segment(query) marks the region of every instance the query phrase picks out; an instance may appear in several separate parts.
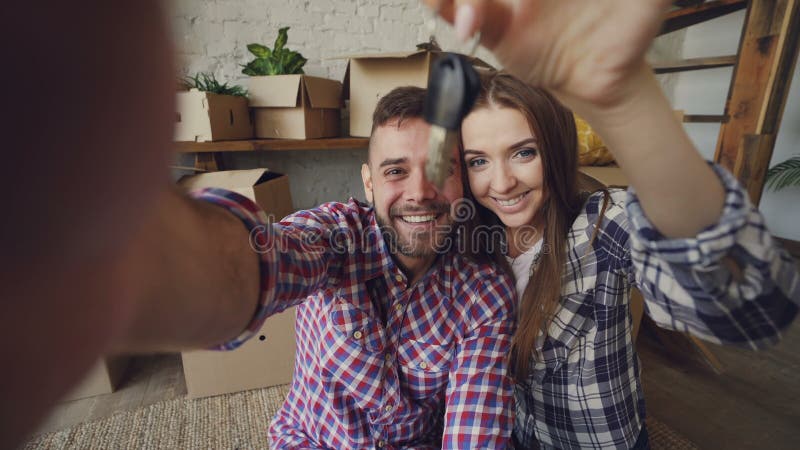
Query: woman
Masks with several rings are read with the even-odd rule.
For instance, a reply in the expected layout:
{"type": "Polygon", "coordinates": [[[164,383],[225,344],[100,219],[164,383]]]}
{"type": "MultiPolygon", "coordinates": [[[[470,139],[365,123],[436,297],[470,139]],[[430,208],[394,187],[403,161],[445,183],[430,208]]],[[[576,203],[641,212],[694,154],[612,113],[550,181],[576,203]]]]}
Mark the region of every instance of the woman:
{"type": "Polygon", "coordinates": [[[465,191],[477,204],[481,226],[500,224],[507,231],[504,246],[494,246],[495,258],[499,251],[518,282],[519,322],[512,348],[511,368],[516,382],[516,419],[514,437],[519,448],[647,448],[644,401],[633,340],[629,290],[632,285],[644,292],[648,314],[662,326],[692,333],[711,342],[742,344],[757,348],[774,341],[797,313],[798,277],[791,256],[775,247],[757,211],[748,204],[746,193],[724,169],[713,168],[726,189],[725,206],[717,223],[688,239],[666,239],[646,216],[634,191],[602,190],[587,195],[578,191],[577,140],[572,113],[544,90],[533,88],[508,74],[496,73],[483,76],[481,94],[462,127],[465,191]]]}
{"type": "MultiPolygon", "coordinates": [[[[511,355],[511,369],[516,381],[516,420],[514,438],[519,448],[648,448],[638,362],[632,340],[629,289],[637,286],[645,296],[647,313],[662,326],[694,334],[709,341],[758,348],[775,341],[796,315],[800,292],[796,267],[787,253],[776,246],[746,194],[730,174],[704,162],[677,121],[642,55],[658,28],[666,0],[590,1],[462,2],[455,26],[465,36],[483,24],[484,37],[501,61],[525,82],[504,73],[484,77],[479,101],[462,126],[464,172],[483,225],[500,224],[506,229],[504,253],[518,282],[519,320],[511,355]],[[588,120],[601,135],[631,183],[631,191],[599,191],[583,197],[577,188],[576,137],[572,115],[559,100],[588,120]]],[[[453,5],[446,1],[442,9],[445,18],[453,18],[453,5]]]]}

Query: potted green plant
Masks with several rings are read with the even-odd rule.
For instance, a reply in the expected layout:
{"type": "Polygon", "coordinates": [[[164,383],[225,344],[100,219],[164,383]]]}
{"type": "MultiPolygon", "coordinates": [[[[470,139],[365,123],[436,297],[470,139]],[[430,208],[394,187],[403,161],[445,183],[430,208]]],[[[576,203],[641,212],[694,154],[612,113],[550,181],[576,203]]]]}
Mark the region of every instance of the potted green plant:
{"type": "Polygon", "coordinates": [[[256,138],[267,138],[305,139],[340,136],[340,115],[342,84],[337,81],[305,75],[303,68],[308,60],[300,53],[287,48],[289,26],[278,29],[278,35],[272,48],[256,43],[251,43],[246,47],[255,58],[243,66],[242,73],[250,76],[248,84],[250,105],[253,110],[253,117],[256,138]]]}
{"type": "Polygon", "coordinates": [[[242,73],[249,76],[260,76],[304,74],[303,68],[307,61],[305,57],[297,51],[293,51],[286,48],[286,44],[288,40],[288,31],[291,27],[285,27],[280,29],[272,49],[261,44],[256,43],[252,43],[247,46],[248,51],[253,54],[255,58],[243,66],[242,73]]]}
{"type": "Polygon", "coordinates": [[[199,73],[193,76],[186,76],[180,81],[185,90],[177,93],[177,110],[174,140],[200,142],[226,140],[249,139],[253,138],[253,127],[248,108],[247,90],[243,87],[219,82],[213,74],[205,73],[199,73]]]}
{"type": "Polygon", "coordinates": [[[229,86],[228,83],[220,83],[216,78],[214,74],[206,73],[201,72],[193,76],[187,76],[183,78],[182,83],[186,90],[190,90],[195,89],[202,92],[208,92],[220,95],[230,95],[234,96],[247,97],[247,90],[243,87],[239,85],[235,85],[229,86]]]}

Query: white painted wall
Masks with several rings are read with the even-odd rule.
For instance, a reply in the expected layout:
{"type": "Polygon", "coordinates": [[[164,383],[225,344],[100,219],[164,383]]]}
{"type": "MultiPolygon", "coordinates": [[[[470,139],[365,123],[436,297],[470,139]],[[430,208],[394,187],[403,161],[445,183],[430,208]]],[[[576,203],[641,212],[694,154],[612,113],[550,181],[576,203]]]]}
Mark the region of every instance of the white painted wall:
{"type": "MultiPolygon", "coordinates": [[[[673,93],[673,103],[676,109],[683,109],[688,114],[722,114],[732,75],[732,68],[722,68],[678,74],[673,93]]],[[[742,11],[691,27],[686,31],[681,58],[693,58],[736,54],[746,12],[742,11]]],[[[787,239],[800,240],[800,188],[794,187],[777,192],[765,191],[762,197],[760,207],[773,234],[787,239]]],[[[796,69],[770,167],[800,152],[800,71],[796,69]]],[[[708,159],[713,159],[719,132],[720,124],[685,124],[687,131],[701,153],[708,159]]]]}

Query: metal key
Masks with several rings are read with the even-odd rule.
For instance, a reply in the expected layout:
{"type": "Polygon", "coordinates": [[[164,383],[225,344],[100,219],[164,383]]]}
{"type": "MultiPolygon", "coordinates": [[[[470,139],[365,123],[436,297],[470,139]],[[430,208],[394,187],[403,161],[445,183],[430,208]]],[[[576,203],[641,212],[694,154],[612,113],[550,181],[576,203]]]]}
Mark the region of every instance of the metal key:
{"type": "Polygon", "coordinates": [[[451,170],[452,150],[457,143],[458,133],[462,122],[471,109],[479,93],[480,83],[478,75],[471,63],[465,56],[452,53],[443,53],[433,64],[429,78],[423,114],[426,121],[431,125],[428,156],[426,164],[426,177],[441,189],[451,170]]]}

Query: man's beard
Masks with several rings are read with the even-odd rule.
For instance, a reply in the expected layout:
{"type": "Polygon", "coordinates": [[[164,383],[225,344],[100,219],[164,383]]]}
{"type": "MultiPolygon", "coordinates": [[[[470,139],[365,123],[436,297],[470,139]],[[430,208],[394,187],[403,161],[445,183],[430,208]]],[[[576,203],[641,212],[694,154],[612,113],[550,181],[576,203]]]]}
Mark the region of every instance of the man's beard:
{"type": "MultiPolygon", "coordinates": [[[[410,237],[401,235],[391,224],[391,219],[384,218],[376,211],[376,220],[379,226],[390,253],[399,253],[406,257],[417,258],[424,258],[447,251],[450,243],[449,237],[452,232],[452,226],[450,222],[440,225],[434,225],[432,229],[428,231],[413,233],[410,237]]],[[[414,209],[402,208],[392,209],[389,213],[391,217],[397,217],[397,220],[402,220],[398,216],[405,214],[423,213],[442,214],[449,214],[450,210],[448,204],[440,203],[424,208],[414,209]]]]}

